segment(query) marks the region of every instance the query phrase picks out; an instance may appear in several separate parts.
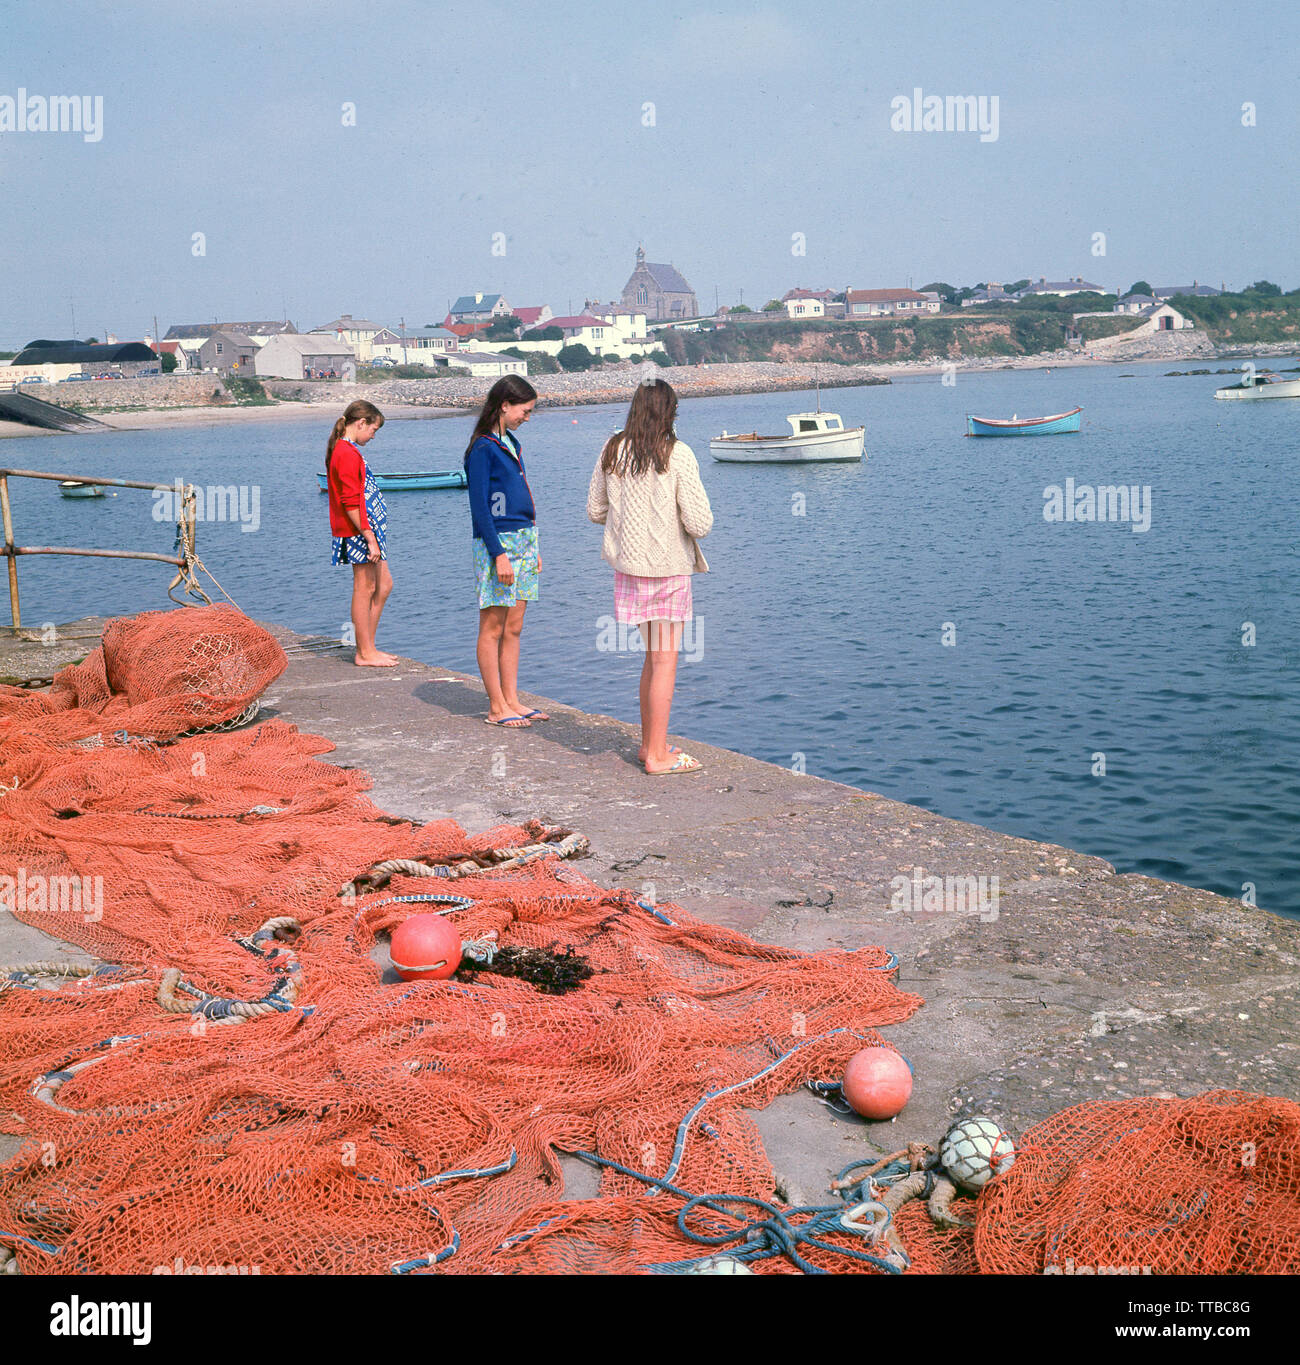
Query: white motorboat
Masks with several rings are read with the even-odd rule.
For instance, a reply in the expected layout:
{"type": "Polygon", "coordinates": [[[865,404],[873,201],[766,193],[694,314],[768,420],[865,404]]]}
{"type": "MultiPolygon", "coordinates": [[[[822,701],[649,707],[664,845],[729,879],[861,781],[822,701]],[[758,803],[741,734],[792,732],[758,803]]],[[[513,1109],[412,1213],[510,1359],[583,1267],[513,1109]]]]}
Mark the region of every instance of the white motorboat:
{"type": "Polygon", "coordinates": [[[1247,400],[1300,397],[1300,378],[1286,379],[1270,371],[1248,372],[1240,383],[1216,389],[1214,398],[1224,400],[1247,400]]]}
{"type": "Polygon", "coordinates": [[[844,428],[840,414],[818,411],[791,414],[787,418],[792,431],[786,435],[730,434],[725,431],[710,441],[710,453],[718,461],[753,463],[843,461],[857,461],[863,459],[865,427],[844,428]]]}

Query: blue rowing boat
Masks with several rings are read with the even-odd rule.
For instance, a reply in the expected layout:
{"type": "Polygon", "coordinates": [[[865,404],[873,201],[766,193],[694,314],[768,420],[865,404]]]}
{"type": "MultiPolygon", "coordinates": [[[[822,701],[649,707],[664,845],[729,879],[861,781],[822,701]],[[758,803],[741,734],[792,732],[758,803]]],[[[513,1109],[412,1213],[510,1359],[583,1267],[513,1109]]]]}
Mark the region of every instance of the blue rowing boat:
{"type": "Polygon", "coordinates": [[[967,436],[1030,436],[1079,432],[1081,424],[1081,406],[1069,411],[1041,418],[1025,419],[984,419],[967,415],[967,436]]]}
{"type": "MultiPolygon", "coordinates": [[[[463,469],[450,471],[398,473],[373,473],[380,491],[422,491],[436,489],[462,489],[467,487],[467,477],[463,469]]],[[[327,475],[321,471],[318,475],[318,481],[321,492],[328,492],[327,475]]]]}

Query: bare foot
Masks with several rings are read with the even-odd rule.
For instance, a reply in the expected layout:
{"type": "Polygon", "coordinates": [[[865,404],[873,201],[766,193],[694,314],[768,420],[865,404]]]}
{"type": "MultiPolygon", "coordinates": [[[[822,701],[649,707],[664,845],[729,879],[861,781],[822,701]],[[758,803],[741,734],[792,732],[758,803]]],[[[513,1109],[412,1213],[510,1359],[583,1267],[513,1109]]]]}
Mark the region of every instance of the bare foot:
{"type": "Polygon", "coordinates": [[[485,719],[485,723],[500,726],[504,728],[529,728],[532,722],[514,713],[507,711],[494,716],[491,712],[485,719]]]}
{"type": "MultiPolygon", "coordinates": [[[[638,761],[644,764],[648,755],[648,750],[646,745],[642,744],[637,753],[637,757],[638,761]]],[[[668,744],[668,754],[674,754],[680,752],[677,746],[668,744]]]]}
{"type": "Polygon", "coordinates": [[[365,655],[358,653],[354,656],[354,663],[358,666],[383,667],[395,667],[399,662],[398,657],[376,650],[373,654],[365,655]]]}
{"type": "Polygon", "coordinates": [[[507,699],[506,705],[511,708],[513,714],[532,720],[546,721],[550,719],[549,715],[539,710],[531,708],[517,699],[511,700],[507,699]]]}
{"type": "Polygon", "coordinates": [[[662,761],[646,760],[643,770],[649,775],[661,775],[687,773],[702,771],[704,765],[687,753],[679,750],[674,754],[669,754],[662,761]]]}

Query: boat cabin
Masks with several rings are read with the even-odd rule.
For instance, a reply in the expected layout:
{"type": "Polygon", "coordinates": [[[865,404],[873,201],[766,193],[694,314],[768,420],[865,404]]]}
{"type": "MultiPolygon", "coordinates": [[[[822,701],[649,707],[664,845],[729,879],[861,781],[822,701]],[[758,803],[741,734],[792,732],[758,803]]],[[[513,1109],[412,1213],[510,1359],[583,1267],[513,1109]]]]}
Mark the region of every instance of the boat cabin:
{"type": "Polygon", "coordinates": [[[803,435],[844,430],[840,414],[819,412],[809,413],[790,414],[787,419],[791,426],[793,436],[803,435]]]}

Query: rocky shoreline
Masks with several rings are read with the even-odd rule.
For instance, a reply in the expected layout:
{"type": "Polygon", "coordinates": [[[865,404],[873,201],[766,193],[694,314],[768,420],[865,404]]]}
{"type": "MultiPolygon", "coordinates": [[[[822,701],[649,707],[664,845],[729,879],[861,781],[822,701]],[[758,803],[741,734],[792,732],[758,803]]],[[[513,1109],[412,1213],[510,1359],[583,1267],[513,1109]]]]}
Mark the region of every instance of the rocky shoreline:
{"type": "MultiPolygon", "coordinates": [[[[1296,355],[1295,343],[1275,343],[1256,346],[1215,346],[1201,330],[1101,339],[1086,350],[1064,349],[1027,356],[987,356],[949,362],[941,359],[869,364],[757,361],[662,367],[627,364],[583,372],[533,375],[530,379],[544,405],[560,407],[626,403],[643,377],[653,375],[671,383],[683,399],[741,394],[885,384],[893,379],[941,374],[951,366],[958,373],[1140,363],[1183,359],[1224,360],[1296,355]]],[[[439,417],[478,407],[492,381],[464,375],[354,383],[266,379],[262,383],[272,402],[256,405],[230,402],[215,376],[174,376],[76,386],[65,395],[54,385],[38,395],[49,402],[63,399],[121,429],[201,424],[315,417],[317,409],[334,411],[357,397],[371,400],[391,417],[439,417]]],[[[0,422],[0,436],[43,434],[38,429],[0,422]]]]}

